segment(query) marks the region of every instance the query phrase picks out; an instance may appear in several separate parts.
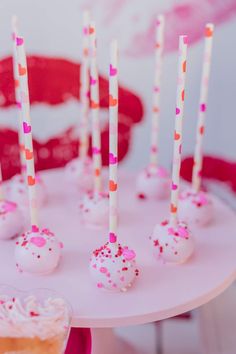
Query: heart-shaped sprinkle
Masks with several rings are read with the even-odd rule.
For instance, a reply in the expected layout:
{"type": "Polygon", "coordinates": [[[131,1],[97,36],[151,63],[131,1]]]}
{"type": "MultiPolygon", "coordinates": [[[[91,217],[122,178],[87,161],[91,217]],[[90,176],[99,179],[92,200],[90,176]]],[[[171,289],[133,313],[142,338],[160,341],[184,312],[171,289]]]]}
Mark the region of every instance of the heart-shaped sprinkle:
{"type": "Polygon", "coordinates": [[[34,237],[33,236],[30,240],[30,243],[34,244],[37,247],[41,248],[45,246],[46,242],[45,238],[38,236],[34,237]]]}
{"type": "Polygon", "coordinates": [[[97,82],[98,81],[91,76],[90,79],[90,85],[95,85],[97,82]]]}
{"type": "Polygon", "coordinates": [[[109,240],[111,243],[115,243],[117,241],[117,237],[114,233],[110,232],[109,235],[109,240]]]}
{"type": "Polygon", "coordinates": [[[114,99],[112,95],[109,95],[109,106],[112,106],[113,107],[117,105],[118,100],[115,98],[114,99]]]}
{"type": "Polygon", "coordinates": [[[169,209],[171,209],[171,213],[176,213],[177,211],[177,207],[173,204],[171,204],[171,208],[169,209]]]}
{"type": "Polygon", "coordinates": [[[205,37],[209,37],[207,38],[212,37],[213,33],[213,31],[210,27],[206,27],[205,30],[205,37]]]}
{"type": "Polygon", "coordinates": [[[110,68],[109,73],[110,71],[110,76],[115,76],[117,73],[117,69],[115,68],[110,64],[110,68]]]}
{"type": "Polygon", "coordinates": [[[23,130],[25,134],[27,134],[31,132],[31,126],[26,123],[28,122],[23,122],[23,130]]]}
{"type": "Polygon", "coordinates": [[[185,238],[189,236],[188,232],[186,228],[180,226],[178,229],[178,232],[179,236],[185,238]]]}
{"type": "Polygon", "coordinates": [[[199,131],[199,132],[202,136],[204,133],[204,126],[200,126],[199,131]]]}
{"type": "Polygon", "coordinates": [[[135,259],[136,255],[136,253],[132,250],[127,249],[129,248],[124,248],[123,252],[122,254],[127,261],[131,261],[131,260],[135,259]]]}
{"type": "Polygon", "coordinates": [[[200,104],[200,108],[201,112],[205,112],[206,110],[206,105],[207,104],[204,103],[200,104]]]}
{"type": "Polygon", "coordinates": [[[32,231],[32,232],[36,233],[39,232],[39,228],[35,225],[32,225],[32,229],[31,227],[32,231]]]}
{"type": "Polygon", "coordinates": [[[92,149],[92,153],[95,154],[100,154],[101,153],[101,149],[97,148],[98,147],[93,147],[92,149]]]}
{"type": "Polygon", "coordinates": [[[112,180],[110,180],[109,183],[109,189],[111,192],[115,192],[117,189],[117,184],[112,180]]]}
{"type": "Polygon", "coordinates": [[[90,26],[89,29],[89,34],[93,34],[95,30],[94,28],[90,26]]]}
{"type": "Polygon", "coordinates": [[[117,159],[116,155],[115,157],[113,153],[109,153],[109,163],[112,164],[116,164],[117,163],[117,159]]]}
{"type": "Polygon", "coordinates": [[[101,173],[100,169],[96,168],[98,169],[95,169],[94,173],[96,177],[100,176],[101,173]]]}

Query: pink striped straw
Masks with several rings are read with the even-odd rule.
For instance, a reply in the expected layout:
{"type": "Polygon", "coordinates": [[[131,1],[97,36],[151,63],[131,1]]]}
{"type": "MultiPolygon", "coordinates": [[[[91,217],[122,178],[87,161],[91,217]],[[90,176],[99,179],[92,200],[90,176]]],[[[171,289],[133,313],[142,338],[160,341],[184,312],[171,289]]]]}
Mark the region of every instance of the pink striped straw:
{"type": "Polygon", "coordinates": [[[170,222],[175,229],[177,222],[178,201],[179,195],[180,171],[181,160],[182,138],[182,131],[184,107],[185,89],[186,68],[187,50],[187,36],[179,36],[179,48],[178,71],[178,77],[176,99],[176,112],[175,121],[174,144],[173,156],[172,175],[171,200],[170,209],[170,222]]]}
{"type": "Polygon", "coordinates": [[[96,34],[96,30],[95,23],[91,22],[89,27],[90,41],[90,57],[91,55],[90,62],[90,95],[91,101],[90,105],[92,118],[92,148],[93,158],[94,180],[94,189],[95,193],[101,192],[101,172],[102,168],[101,155],[101,134],[100,130],[99,109],[99,80],[97,66],[97,51],[96,34]]]}
{"type": "Polygon", "coordinates": [[[153,95],[152,118],[151,138],[150,161],[150,166],[158,166],[158,148],[159,150],[158,143],[159,128],[160,112],[160,96],[161,82],[163,59],[164,35],[165,19],[163,15],[158,15],[156,21],[156,27],[155,50],[155,67],[154,78],[153,95]]]}
{"type": "Polygon", "coordinates": [[[88,125],[89,103],[89,12],[84,10],[83,17],[83,30],[82,51],[83,49],[82,55],[82,59],[80,73],[80,79],[81,83],[80,90],[81,110],[80,127],[80,138],[79,151],[79,155],[82,159],[86,158],[88,151],[88,146],[89,142],[88,135],[88,125]]]}
{"type": "Polygon", "coordinates": [[[199,110],[197,127],[196,136],[196,141],[194,158],[194,162],[192,180],[192,186],[197,193],[200,189],[201,183],[201,178],[203,155],[203,141],[205,126],[206,111],[207,107],[208,93],[210,73],[212,53],[213,36],[214,28],[214,24],[208,23],[205,28],[205,40],[203,62],[203,66],[201,82],[199,110]]]}
{"type": "Polygon", "coordinates": [[[18,73],[17,64],[17,57],[16,42],[15,40],[18,34],[18,18],[14,15],[11,22],[12,30],[13,53],[13,70],[14,80],[15,94],[17,110],[18,122],[18,133],[19,145],[20,157],[21,171],[22,175],[24,175],[26,170],[26,165],[24,153],[24,135],[22,127],[23,120],[21,108],[20,95],[20,90],[18,73]]]}
{"type": "Polygon", "coordinates": [[[118,217],[117,192],[118,183],[117,179],[118,157],[117,145],[118,143],[118,49],[117,40],[112,40],[110,47],[110,55],[109,78],[109,242],[112,244],[117,244],[117,221],[118,217]]]}
{"type": "Polygon", "coordinates": [[[25,51],[24,46],[24,41],[23,37],[16,37],[17,60],[18,66],[18,70],[20,93],[20,99],[22,110],[23,122],[22,126],[24,134],[25,155],[26,163],[27,182],[29,195],[29,202],[31,222],[32,230],[38,230],[38,217],[36,201],[36,180],[35,176],[34,155],[33,148],[32,129],[30,113],[29,91],[28,86],[28,81],[27,64],[25,51]]]}

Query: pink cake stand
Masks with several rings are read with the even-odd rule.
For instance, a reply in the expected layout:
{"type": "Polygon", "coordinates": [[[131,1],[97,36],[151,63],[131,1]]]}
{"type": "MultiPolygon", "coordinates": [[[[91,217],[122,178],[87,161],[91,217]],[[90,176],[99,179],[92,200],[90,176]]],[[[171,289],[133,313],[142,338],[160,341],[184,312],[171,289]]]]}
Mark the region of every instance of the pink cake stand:
{"type": "Polygon", "coordinates": [[[133,352],[127,348],[122,350],[120,344],[112,334],[112,328],[119,326],[135,325],[160,320],[180,314],[200,306],[217,296],[231,284],[236,276],[236,259],[235,255],[236,241],[236,218],[234,212],[216,198],[214,198],[216,213],[214,223],[209,227],[202,229],[192,229],[196,242],[196,250],[194,255],[188,263],[178,266],[164,265],[156,261],[153,257],[148,238],[155,224],[165,218],[168,213],[168,202],[140,201],[136,199],[134,189],[135,179],[134,175],[120,172],[119,180],[120,184],[120,222],[119,235],[121,243],[128,245],[136,250],[138,263],[140,268],[140,276],[133,287],[126,293],[111,293],[99,290],[91,280],[88,267],[91,252],[106,241],[108,231],[90,229],[81,224],[79,218],[78,197],[69,184],[65,180],[63,170],[51,170],[43,173],[43,177],[47,184],[50,196],[48,205],[40,211],[40,218],[42,227],[49,227],[64,243],[64,255],[59,267],[53,274],[46,276],[34,276],[26,274],[19,274],[15,268],[13,252],[14,248],[14,241],[2,242],[0,246],[0,282],[14,286],[21,289],[39,288],[47,288],[52,289],[63,295],[71,303],[74,312],[72,326],[77,327],[87,327],[92,328],[93,354],[110,354],[123,352],[127,354],[133,352]]]}

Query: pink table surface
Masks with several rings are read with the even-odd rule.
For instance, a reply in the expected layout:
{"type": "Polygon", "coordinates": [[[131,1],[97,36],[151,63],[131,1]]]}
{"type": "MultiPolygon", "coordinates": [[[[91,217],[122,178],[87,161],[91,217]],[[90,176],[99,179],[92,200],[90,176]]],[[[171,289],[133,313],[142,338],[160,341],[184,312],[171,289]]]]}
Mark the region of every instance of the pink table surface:
{"type": "Polygon", "coordinates": [[[207,302],[222,292],[236,278],[236,214],[219,200],[215,198],[216,216],[213,225],[203,229],[193,229],[196,241],[196,247],[195,254],[189,262],[183,265],[164,265],[157,262],[153,257],[148,238],[155,224],[165,218],[168,212],[168,202],[140,201],[135,198],[134,184],[135,180],[134,175],[120,172],[120,188],[119,192],[120,216],[119,236],[122,244],[126,244],[135,249],[137,254],[137,260],[140,270],[140,276],[133,287],[127,293],[112,293],[97,289],[90,277],[88,266],[92,250],[106,242],[107,230],[96,230],[87,228],[81,224],[78,211],[78,199],[71,186],[66,183],[62,170],[51,170],[42,174],[49,190],[49,202],[40,212],[41,227],[50,227],[64,243],[64,255],[59,267],[53,274],[45,276],[36,276],[18,273],[15,268],[13,252],[14,248],[14,241],[0,242],[0,283],[11,285],[21,289],[39,288],[47,288],[55,290],[68,299],[74,310],[72,325],[76,327],[112,327],[139,324],[159,320],[179,314],[197,307],[207,302]]]}

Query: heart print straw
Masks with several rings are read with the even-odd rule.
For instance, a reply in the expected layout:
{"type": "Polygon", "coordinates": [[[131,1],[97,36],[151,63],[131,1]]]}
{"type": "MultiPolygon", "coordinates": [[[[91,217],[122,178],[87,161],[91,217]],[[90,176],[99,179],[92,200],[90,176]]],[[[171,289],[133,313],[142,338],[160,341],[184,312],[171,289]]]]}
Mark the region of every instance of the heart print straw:
{"type": "Polygon", "coordinates": [[[155,50],[155,69],[154,78],[153,95],[152,118],[151,140],[150,161],[150,166],[157,166],[158,162],[158,138],[159,130],[160,108],[160,97],[161,77],[162,73],[163,55],[164,37],[164,33],[165,19],[163,15],[158,15],[156,21],[156,27],[155,50]]]}
{"type": "Polygon", "coordinates": [[[94,189],[95,193],[101,192],[101,140],[100,126],[99,117],[99,82],[97,66],[97,51],[96,34],[96,30],[95,23],[91,22],[89,27],[90,45],[90,94],[91,102],[90,104],[92,120],[92,150],[93,158],[94,180],[94,189]]]}
{"type": "Polygon", "coordinates": [[[197,128],[196,136],[196,140],[193,169],[192,184],[193,189],[197,192],[199,191],[201,184],[201,177],[203,154],[203,140],[205,125],[205,119],[207,107],[208,92],[210,72],[212,52],[212,45],[213,39],[214,25],[210,23],[205,26],[205,40],[203,62],[203,66],[201,82],[199,110],[197,128]]]}
{"type": "Polygon", "coordinates": [[[117,204],[117,189],[118,185],[117,178],[118,156],[118,151],[117,147],[118,141],[118,66],[118,51],[117,40],[112,40],[110,47],[110,55],[109,78],[109,242],[112,244],[117,244],[117,211],[118,213],[117,204]]]}
{"type": "Polygon", "coordinates": [[[27,181],[29,196],[29,202],[31,222],[32,230],[38,230],[38,220],[36,200],[36,182],[35,175],[34,156],[33,147],[32,130],[30,112],[29,92],[28,87],[28,81],[27,64],[25,51],[24,46],[24,41],[23,37],[18,36],[16,39],[16,47],[18,68],[18,72],[20,92],[20,98],[23,120],[22,127],[24,135],[25,155],[26,165],[27,181]]]}
{"type": "Polygon", "coordinates": [[[174,144],[173,158],[172,175],[171,197],[170,214],[170,222],[173,228],[175,228],[177,223],[178,200],[179,194],[180,167],[181,163],[182,136],[183,115],[184,111],[185,87],[186,68],[187,50],[187,35],[179,36],[179,47],[178,70],[177,92],[176,95],[176,110],[175,121],[174,144]]]}

